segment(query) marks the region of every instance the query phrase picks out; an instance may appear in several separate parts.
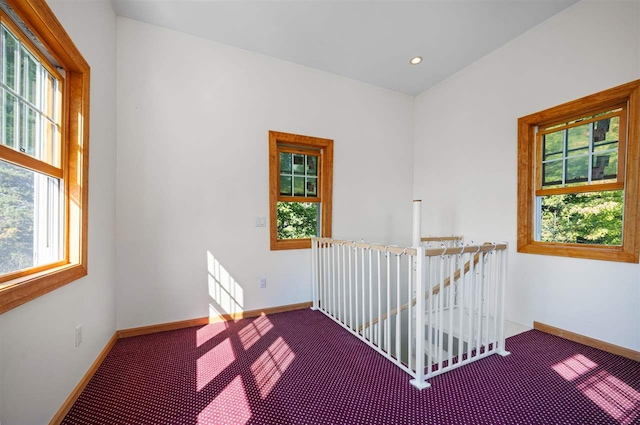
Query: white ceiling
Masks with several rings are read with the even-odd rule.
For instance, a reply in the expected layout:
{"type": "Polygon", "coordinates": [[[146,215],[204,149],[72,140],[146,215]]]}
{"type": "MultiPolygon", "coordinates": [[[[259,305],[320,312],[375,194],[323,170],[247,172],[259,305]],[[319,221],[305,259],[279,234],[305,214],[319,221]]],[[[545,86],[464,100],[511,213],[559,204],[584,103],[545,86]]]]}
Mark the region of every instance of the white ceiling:
{"type": "Polygon", "coordinates": [[[118,15],[176,30],[244,49],[315,68],[407,94],[416,95],[461,69],[572,4],[578,0],[501,0],[361,1],[264,1],[160,0],[113,0],[118,15]],[[424,62],[417,66],[409,65],[409,59],[416,55],[424,56],[424,62]]]}

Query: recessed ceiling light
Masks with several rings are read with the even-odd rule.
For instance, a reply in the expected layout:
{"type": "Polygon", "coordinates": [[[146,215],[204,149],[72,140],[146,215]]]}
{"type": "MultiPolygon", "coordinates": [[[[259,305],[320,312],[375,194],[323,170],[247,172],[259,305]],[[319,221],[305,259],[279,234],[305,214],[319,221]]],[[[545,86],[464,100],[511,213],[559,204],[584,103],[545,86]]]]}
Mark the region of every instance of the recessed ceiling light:
{"type": "Polygon", "coordinates": [[[420,56],[416,56],[410,59],[410,64],[415,65],[416,65],[420,64],[423,60],[424,59],[420,56]]]}

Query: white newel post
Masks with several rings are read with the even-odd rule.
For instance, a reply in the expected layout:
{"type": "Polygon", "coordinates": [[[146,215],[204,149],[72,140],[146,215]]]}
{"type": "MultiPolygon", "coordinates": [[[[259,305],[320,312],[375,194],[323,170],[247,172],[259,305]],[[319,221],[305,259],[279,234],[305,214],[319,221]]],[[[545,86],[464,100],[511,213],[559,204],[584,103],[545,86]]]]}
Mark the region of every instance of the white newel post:
{"type": "Polygon", "coordinates": [[[409,381],[413,386],[421,390],[430,387],[430,384],[425,381],[425,364],[424,360],[425,348],[425,327],[424,318],[425,314],[424,305],[425,300],[424,295],[425,288],[424,281],[423,265],[424,249],[419,246],[416,249],[416,270],[415,274],[416,302],[416,318],[415,322],[416,327],[414,336],[416,341],[415,372],[415,379],[409,381]]]}
{"type": "MultiPolygon", "coordinates": [[[[424,262],[424,250],[421,243],[421,200],[413,200],[413,222],[412,245],[416,249],[415,270],[416,311],[415,330],[414,336],[416,341],[415,378],[410,381],[412,385],[419,389],[429,388],[430,384],[425,381],[425,366],[424,362],[425,344],[425,340],[424,336],[425,325],[424,321],[425,311],[424,307],[425,279],[423,266],[424,262]]],[[[413,337],[410,334],[409,338],[413,337]]]]}

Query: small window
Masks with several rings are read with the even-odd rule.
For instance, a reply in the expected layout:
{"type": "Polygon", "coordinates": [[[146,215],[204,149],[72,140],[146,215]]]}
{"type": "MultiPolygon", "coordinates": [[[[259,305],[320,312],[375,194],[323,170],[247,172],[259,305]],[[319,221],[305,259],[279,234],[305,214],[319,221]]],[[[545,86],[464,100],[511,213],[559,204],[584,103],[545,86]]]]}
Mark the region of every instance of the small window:
{"type": "Polygon", "coordinates": [[[619,261],[638,262],[638,239],[637,212],[639,166],[638,119],[637,93],[640,82],[634,82],[521,118],[519,124],[518,251],[524,252],[619,261]]]}
{"type": "Polygon", "coordinates": [[[8,310],[86,275],[88,167],[89,83],[89,66],[42,0],[8,0],[0,5],[0,313],[8,310]]]}
{"type": "Polygon", "coordinates": [[[331,236],[332,163],[333,153],[333,140],[269,131],[270,151],[270,237],[272,250],[310,248],[310,238],[316,236],[331,236]]]}

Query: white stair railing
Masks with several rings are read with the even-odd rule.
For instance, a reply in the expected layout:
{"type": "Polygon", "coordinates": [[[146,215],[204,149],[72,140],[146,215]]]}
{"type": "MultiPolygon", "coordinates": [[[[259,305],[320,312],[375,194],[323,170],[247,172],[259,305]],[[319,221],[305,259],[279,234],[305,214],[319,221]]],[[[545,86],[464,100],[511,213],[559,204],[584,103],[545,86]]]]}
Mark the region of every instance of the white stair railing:
{"type": "Polygon", "coordinates": [[[312,259],[313,309],[321,311],[413,377],[411,384],[421,389],[429,386],[427,379],[495,353],[506,355],[504,329],[504,310],[507,256],[507,244],[463,245],[461,237],[453,246],[431,247],[415,235],[419,230],[419,205],[414,204],[414,247],[405,248],[325,238],[312,238],[312,259]]]}
{"type": "Polygon", "coordinates": [[[426,378],[430,378],[439,374],[495,353],[506,355],[504,329],[504,308],[507,255],[507,244],[485,244],[481,245],[469,245],[459,248],[425,249],[425,269],[427,287],[426,291],[427,305],[425,311],[426,330],[424,334],[427,341],[425,353],[427,367],[426,378]],[[454,286],[458,292],[456,302],[444,302],[448,300],[454,300],[454,286]]]}
{"type": "Polygon", "coordinates": [[[321,311],[412,376],[416,373],[415,357],[411,355],[412,350],[408,336],[415,331],[412,297],[415,291],[416,262],[422,262],[423,248],[405,248],[324,238],[312,238],[313,308],[321,311]]]}

